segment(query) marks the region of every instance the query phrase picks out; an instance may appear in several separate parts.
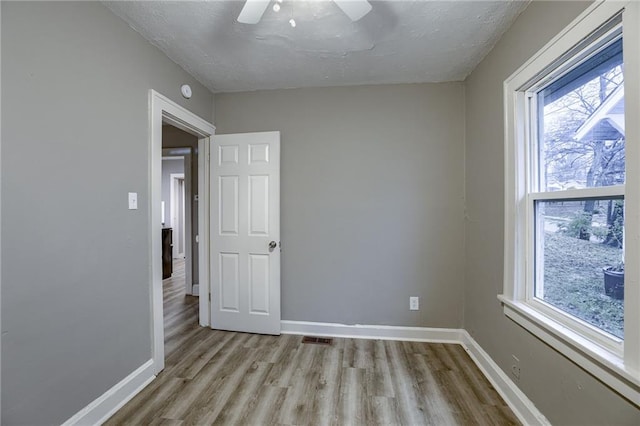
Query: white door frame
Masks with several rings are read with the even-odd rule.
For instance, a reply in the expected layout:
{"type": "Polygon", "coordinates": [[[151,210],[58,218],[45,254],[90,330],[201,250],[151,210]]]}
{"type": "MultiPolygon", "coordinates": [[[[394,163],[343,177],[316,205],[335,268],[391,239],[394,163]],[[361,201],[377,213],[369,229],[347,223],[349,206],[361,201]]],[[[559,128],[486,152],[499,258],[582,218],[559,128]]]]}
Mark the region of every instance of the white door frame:
{"type": "MultiPolygon", "coordinates": [[[[198,175],[199,191],[199,235],[209,235],[209,160],[210,137],[215,134],[215,126],[201,118],[152,89],[149,92],[149,126],[150,130],[149,147],[149,236],[150,248],[149,253],[151,305],[152,356],[154,363],[154,370],[156,374],[164,369],[164,334],[163,311],[161,219],[162,181],[162,122],[167,123],[198,137],[198,153],[199,171],[198,175]]],[[[199,293],[199,321],[201,326],[210,326],[209,302],[210,274],[208,265],[209,249],[207,238],[199,238],[199,293]]]]}
{"type": "Polygon", "coordinates": [[[185,186],[185,207],[184,205],[185,213],[185,288],[186,294],[191,295],[193,294],[193,280],[192,271],[193,267],[192,232],[192,223],[193,219],[192,210],[193,196],[191,188],[192,157],[190,153],[183,156],[184,164],[184,172],[185,178],[184,182],[185,186]]]}
{"type": "Polygon", "coordinates": [[[179,250],[180,245],[174,243],[172,257],[174,258],[186,257],[186,200],[187,196],[186,191],[185,173],[170,173],[170,199],[171,221],[172,228],[174,229],[174,241],[177,240],[176,236],[182,241],[177,241],[182,244],[183,251],[181,253],[179,250]],[[181,199],[182,198],[182,221],[180,221],[178,205],[181,199]],[[183,180],[182,189],[182,197],[178,196],[179,184],[179,180],[183,180]]]}

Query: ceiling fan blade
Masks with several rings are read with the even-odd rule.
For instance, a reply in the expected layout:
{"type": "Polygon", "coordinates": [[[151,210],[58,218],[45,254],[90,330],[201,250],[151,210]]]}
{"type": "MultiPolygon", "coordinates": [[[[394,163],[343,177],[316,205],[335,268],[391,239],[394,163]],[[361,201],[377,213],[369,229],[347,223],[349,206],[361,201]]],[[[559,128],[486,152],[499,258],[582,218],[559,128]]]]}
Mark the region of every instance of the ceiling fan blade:
{"type": "Polygon", "coordinates": [[[255,24],[259,22],[271,0],[247,0],[243,8],[238,17],[238,22],[246,24],[255,24]]]}
{"type": "Polygon", "coordinates": [[[360,19],[372,10],[372,5],[366,0],[333,0],[336,4],[352,21],[356,21],[360,19]]]}

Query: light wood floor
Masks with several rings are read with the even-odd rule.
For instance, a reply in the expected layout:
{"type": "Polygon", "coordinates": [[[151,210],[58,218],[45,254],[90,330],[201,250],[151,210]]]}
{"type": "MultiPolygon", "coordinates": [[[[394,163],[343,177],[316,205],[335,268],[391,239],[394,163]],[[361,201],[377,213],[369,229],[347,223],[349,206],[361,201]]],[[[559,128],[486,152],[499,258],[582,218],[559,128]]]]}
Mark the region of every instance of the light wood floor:
{"type": "Polygon", "coordinates": [[[459,345],[351,339],[334,339],[333,345],[302,344],[300,336],[283,335],[278,337],[219,331],[201,328],[197,324],[198,298],[184,295],[184,266],[176,265],[174,275],[164,282],[165,303],[166,369],[145,389],[111,418],[106,425],[132,424],[139,425],[163,424],[174,425],[209,424],[267,425],[275,424],[298,425],[373,425],[377,424],[394,425],[496,425],[519,424],[513,414],[459,345]]]}

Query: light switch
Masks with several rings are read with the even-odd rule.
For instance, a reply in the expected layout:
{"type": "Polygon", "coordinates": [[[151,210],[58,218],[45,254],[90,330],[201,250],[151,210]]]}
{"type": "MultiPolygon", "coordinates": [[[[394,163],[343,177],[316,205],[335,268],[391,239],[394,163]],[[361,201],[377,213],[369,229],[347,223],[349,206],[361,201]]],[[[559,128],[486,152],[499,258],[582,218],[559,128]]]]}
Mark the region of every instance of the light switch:
{"type": "Polygon", "coordinates": [[[138,208],[137,203],[137,193],[133,192],[129,192],[128,195],[128,207],[130,210],[134,210],[138,208]]]}

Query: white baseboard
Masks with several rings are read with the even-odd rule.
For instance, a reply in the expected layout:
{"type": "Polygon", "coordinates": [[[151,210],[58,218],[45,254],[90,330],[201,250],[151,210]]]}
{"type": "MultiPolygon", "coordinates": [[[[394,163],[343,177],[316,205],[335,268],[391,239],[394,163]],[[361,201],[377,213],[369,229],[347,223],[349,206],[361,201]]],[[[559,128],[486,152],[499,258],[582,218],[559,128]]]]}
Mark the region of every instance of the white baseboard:
{"type": "Polygon", "coordinates": [[[100,425],[110,418],[112,415],[129,401],[152,381],[155,379],[153,364],[153,360],[149,360],[110,389],[66,421],[62,426],[83,425],[100,425]]]}
{"type": "Polygon", "coordinates": [[[281,321],[281,334],[288,334],[348,338],[417,341],[437,343],[450,343],[462,345],[481,371],[487,378],[521,422],[525,425],[533,425],[550,426],[549,422],[545,417],[526,396],[469,334],[465,329],[386,326],[376,325],[350,325],[331,323],[292,321],[281,321]]]}
{"type": "Polygon", "coordinates": [[[517,386],[511,379],[493,360],[471,336],[466,330],[463,330],[461,343],[471,358],[512,410],[521,422],[525,425],[533,425],[550,426],[551,424],[522,391],[517,386]]]}
{"type": "Polygon", "coordinates": [[[461,333],[465,330],[457,329],[414,327],[391,326],[375,325],[349,325],[334,323],[306,322],[296,321],[281,321],[281,333],[288,334],[350,338],[390,340],[418,341],[440,343],[461,343],[461,333]]]}
{"type": "Polygon", "coordinates": [[[199,296],[199,284],[194,284],[192,287],[192,295],[195,296],[199,296]]]}

